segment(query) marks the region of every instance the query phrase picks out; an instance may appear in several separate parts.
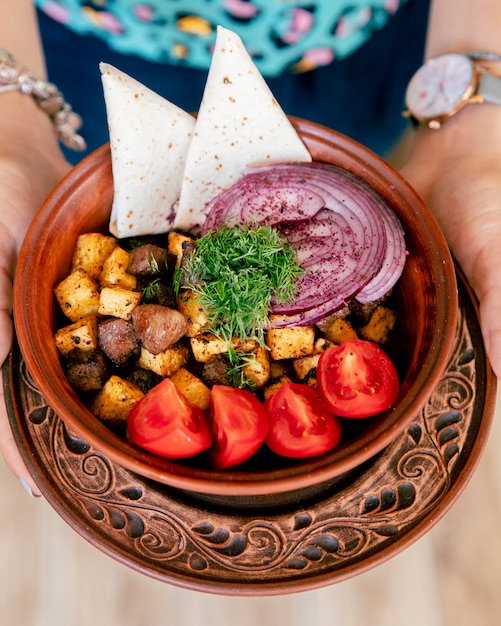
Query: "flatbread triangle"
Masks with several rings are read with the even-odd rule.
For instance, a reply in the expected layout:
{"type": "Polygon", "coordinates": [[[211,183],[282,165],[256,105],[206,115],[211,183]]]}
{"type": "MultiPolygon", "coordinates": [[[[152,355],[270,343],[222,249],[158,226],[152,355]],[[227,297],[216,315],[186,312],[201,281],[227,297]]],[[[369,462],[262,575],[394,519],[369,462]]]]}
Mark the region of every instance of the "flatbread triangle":
{"type": "Polygon", "coordinates": [[[109,227],[112,234],[119,238],[166,232],[172,226],[174,205],[179,198],[185,163],[185,159],[195,125],[194,117],[160,96],[133,78],[108,64],[100,63],[108,119],[114,187],[114,195],[109,227]]]}
{"type": "Polygon", "coordinates": [[[311,155],[282,109],[239,38],[234,32],[219,26],[212,60],[192,140],[188,150],[179,200],[174,221],[174,228],[196,232],[205,219],[206,203],[225,188],[234,183],[248,166],[283,161],[311,161],[311,155]]]}

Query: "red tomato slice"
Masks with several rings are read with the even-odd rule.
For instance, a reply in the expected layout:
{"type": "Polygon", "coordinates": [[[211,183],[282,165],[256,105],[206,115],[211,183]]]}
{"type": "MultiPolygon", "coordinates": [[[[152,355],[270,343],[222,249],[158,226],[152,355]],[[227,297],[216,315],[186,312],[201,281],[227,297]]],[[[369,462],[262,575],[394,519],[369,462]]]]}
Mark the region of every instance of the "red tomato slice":
{"type": "Polygon", "coordinates": [[[329,348],[321,354],[317,367],[317,382],[319,391],[330,411],[342,417],[355,418],[364,418],[373,416],[391,407],[398,394],[399,388],[398,374],[391,360],[378,345],[370,341],[357,339],[345,341],[341,345],[329,348]]]}
{"type": "Polygon", "coordinates": [[[306,385],[294,383],[285,383],[264,403],[270,420],[270,430],[266,442],[270,449],[280,455],[293,458],[307,458],[319,455],[328,451],[335,447],[340,442],[342,431],[338,418],[330,413],[315,389],[306,385]]]}
{"type": "Polygon", "coordinates": [[[245,390],[223,385],[214,385],[211,394],[211,407],[210,411],[213,422],[214,440],[209,456],[212,466],[217,469],[223,469],[237,465],[249,459],[262,445],[268,432],[268,419],[263,406],[253,394],[245,390]]]}
{"type": "Polygon", "coordinates": [[[128,418],[128,430],[131,441],[143,448],[160,456],[173,459],[193,456],[209,448],[212,441],[212,436],[206,416],[201,409],[190,404],[183,394],[170,379],[166,378],[152,389],[140,400],[133,407],[128,418]]]}

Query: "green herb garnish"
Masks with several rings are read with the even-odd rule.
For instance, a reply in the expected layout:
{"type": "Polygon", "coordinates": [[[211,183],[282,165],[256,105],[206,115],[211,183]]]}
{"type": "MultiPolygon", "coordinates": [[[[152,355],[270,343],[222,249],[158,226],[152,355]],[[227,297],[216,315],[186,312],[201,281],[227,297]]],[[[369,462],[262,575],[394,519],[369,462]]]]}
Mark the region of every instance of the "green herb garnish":
{"type": "Polygon", "coordinates": [[[161,291],[162,287],[160,278],[156,278],[153,280],[149,281],[147,285],[143,289],[143,298],[146,303],[154,299],[161,291]]]}
{"type": "Polygon", "coordinates": [[[254,339],[264,346],[264,335],[268,320],[272,298],[281,303],[292,301],[296,290],[296,280],[303,272],[297,260],[295,251],[275,228],[268,226],[255,228],[246,225],[231,227],[223,226],[197,240],[195,251],[187,260],[182,272],[182,287],[189,289],[197,294],[201,305],[206,311],[211,332],[227,343],[235,336],[245,339],[254,339]]]}
{"type": "Polygon", "coordinates": [[[252,354],[239,352],[234,350],[230,350],[229,353],[230,366],[227,371],[231,386],[238,388],[254,388],[254,382],[245,375],[244,369],[246,365],[252,365],[258,363],[252,354]]]}

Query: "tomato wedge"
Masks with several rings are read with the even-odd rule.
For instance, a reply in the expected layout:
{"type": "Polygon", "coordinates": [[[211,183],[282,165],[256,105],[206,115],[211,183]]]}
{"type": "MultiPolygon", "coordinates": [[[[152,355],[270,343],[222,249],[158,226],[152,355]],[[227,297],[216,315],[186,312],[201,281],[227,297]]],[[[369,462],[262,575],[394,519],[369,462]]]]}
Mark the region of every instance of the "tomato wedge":
{"type": "Polygon", "coordinates": [[[373,416],[391,407],[399,392],[399,381],[398,374],[392,361],[378,345],[370,341],[356,339],[346,341],[338,346],[329,348],[321,354],[317,367],[317,378],[318,390],[330,411],[340,416],[350,418],[364,418],[373,416]]]}
{"type": "Polygon", "coordinates": [[[217,469],[222,469],[234,466],[242,463],[251,457],[262,445],[268,432],[268,419],[263,406],[253,394],[246,390],[223,385],[214,385],[212,389],[210,414],[213,422],[214,440],[213,445],[209,452],[209,458],[212,466],[217,469]]]}
{"type": "Polygon", "coordinates": [[[193,456],[209,448],[212,442],[212,434],[205,414],[201,409],[190,404],[183,394],[170,379],[166,378],[152,389],[140,400],[133,407],[128,418],[128,431],[131,441],[141,447],[157,455],[172,459],[178,459],[193,456]]]}
{"type": "Polygon", "coordinates": [[[270,422],[270,430],[265,442],[271,450],[282,456],[294,458],[308,458],[322,454],[334,448],[340,441],[342,432],[339,419],[328,411],[323,401],[315,389],[304,384],[290,383],[285,383],[269,398],[265,402],[265,406],[270,422]]]}

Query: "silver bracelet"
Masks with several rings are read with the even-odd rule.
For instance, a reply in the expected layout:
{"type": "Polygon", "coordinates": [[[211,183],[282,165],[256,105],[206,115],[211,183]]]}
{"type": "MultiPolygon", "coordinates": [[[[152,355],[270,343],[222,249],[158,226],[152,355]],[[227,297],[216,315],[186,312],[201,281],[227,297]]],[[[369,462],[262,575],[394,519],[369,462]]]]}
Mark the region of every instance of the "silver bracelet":
{"type": "Polygon", "coordinates": [[[50,117],[60,141],[66,146],[78,152],[86,149],[86,141],[76,132],[82,125],[82,118],[73,111],[71,107],[64,99],[62,94],[55,85],[45,80],[35,77],[32,72],[18,64],[12,54],[7,50],[0,48],[0,93],[12,91],[19,91],[24,94],[29,95],[33,98],[39,108],[50,117]]]}

